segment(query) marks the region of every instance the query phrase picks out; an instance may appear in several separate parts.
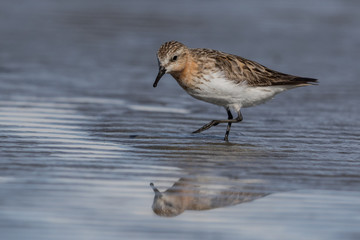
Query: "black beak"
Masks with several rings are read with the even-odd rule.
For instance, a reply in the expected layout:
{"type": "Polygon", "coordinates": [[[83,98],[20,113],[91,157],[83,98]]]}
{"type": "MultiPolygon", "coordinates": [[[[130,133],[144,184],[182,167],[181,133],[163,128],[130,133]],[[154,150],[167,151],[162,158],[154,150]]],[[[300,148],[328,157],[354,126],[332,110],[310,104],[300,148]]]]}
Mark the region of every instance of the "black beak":
{"type": "Polygon", "coordinates": [[[166,73],[166,69],[162,66],[159,66],[159,71],[155,81],[153,85],[154,88],[158,86],[157,85],[162,76],[166,73]]]}
{"type": "Polygon", "coordinates": [[[155,187],[153,183],[150,183],[150,185],[152,188],[155,194],[155,196],[160,196],[161,198],[162,195],[160,191],[155,187]]]}

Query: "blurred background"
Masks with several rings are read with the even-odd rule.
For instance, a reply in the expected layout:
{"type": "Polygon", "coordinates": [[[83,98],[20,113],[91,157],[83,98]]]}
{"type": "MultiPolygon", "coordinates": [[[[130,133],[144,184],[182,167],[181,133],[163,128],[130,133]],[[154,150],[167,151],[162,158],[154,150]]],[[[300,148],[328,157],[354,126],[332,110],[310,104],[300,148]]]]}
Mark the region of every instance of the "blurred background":
{"type": "Polygon", "coordinates": [[[284,1],[231,1],[154,1],[77,0],[67,1],[43,0],[20,1],[1,0],[0,5],[0,221],[1,239],[200,239],[360,239],[360,174],[360,119],[359,108],[360,2],[354,0],[284,1]],[[244,121],[233,125],[229,144],[222,141],[226,125],[220,125],[196,136],[190,133],[210,120],[225,118],[225,109],[192,99],[184,92],[170,76],[164,76],[155,90],[152,86],[158,70],[156,53],[161,44],[174,39],[194,48],[211,48],[235,54],[258,62],[272,69],[299,76],[319,78],[319,85],[295,89],[282,94],[266,104],[243,110],[244,121]],[[154,213],[152,209],[154,195],[150,181],[162,192],[171,188],[165,195],[172,195],[166,207],[178,215],[169,219],[167,211],[154,213]]]}

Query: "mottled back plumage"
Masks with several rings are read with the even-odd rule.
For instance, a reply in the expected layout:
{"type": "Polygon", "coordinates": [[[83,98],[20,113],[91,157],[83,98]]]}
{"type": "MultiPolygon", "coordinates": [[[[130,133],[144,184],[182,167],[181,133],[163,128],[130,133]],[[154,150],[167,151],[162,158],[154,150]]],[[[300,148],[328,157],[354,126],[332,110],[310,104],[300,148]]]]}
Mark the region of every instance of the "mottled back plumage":
{"type": "Polygon", "coordinates": [[[206,57],[210,62],[214,62],[216,68],[222,71],[227,79],[239,83],[246,82],[250,86],[262,86],[285,85],[305,85],[313,83],[317,81],[317,79],[300,77],[282,73],[270,69],[254,61],[249,60],[236,55],[230,54],[215,50],[209,49],[190,49],[192,56],[196,58],[206,57]]]}

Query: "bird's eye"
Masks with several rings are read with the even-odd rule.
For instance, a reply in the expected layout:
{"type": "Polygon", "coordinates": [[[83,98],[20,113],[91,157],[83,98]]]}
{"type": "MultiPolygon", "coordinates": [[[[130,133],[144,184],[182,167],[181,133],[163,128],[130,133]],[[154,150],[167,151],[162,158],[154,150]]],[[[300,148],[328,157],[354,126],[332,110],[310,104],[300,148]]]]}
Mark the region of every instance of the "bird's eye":
{"type": "Polygon", "coordinates": [[[165,202],[165,205],[168,207],[172,208],[173,206],[173,204],[169,202],[165,202]]]}
{"type": "Polygon", "coordinates": [[[173,55],[172,61],[176,61],[178,57],[176,54],[174,57],[173,55]]]}

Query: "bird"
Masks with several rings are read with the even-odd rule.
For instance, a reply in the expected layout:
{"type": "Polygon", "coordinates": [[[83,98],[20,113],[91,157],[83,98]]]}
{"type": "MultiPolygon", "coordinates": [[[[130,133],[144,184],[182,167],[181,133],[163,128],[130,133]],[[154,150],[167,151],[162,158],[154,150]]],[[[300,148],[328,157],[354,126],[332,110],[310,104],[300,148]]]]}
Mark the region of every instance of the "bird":
{"type": "Polygon", "coordinates": [[[155,88],[164,74],[170,74],[177,82],[188,94],[196,99],[220,106],[224,107],[227,112],[228,118],[220,120],[213,120],[192,133],[200,133],[208,129],[221,123],[227,123],[224,141],[228,142],[231,125],[244,120],[240,109],[259,105],[273,98],[277,94],[290,89],[303,86],[316,85],[318,80],[314,78],[302,77],[279,72],[266,67],[256,62],[236,55],[223,52],[216,50],[204,48],[190,48],[183,44],[177,41],[169,41],[162,44],[157,52],[157,57],[159,69],[153,87],[155,88]],[[235,111],[238,117],[234,118],[231,111],[235,111]]]}

